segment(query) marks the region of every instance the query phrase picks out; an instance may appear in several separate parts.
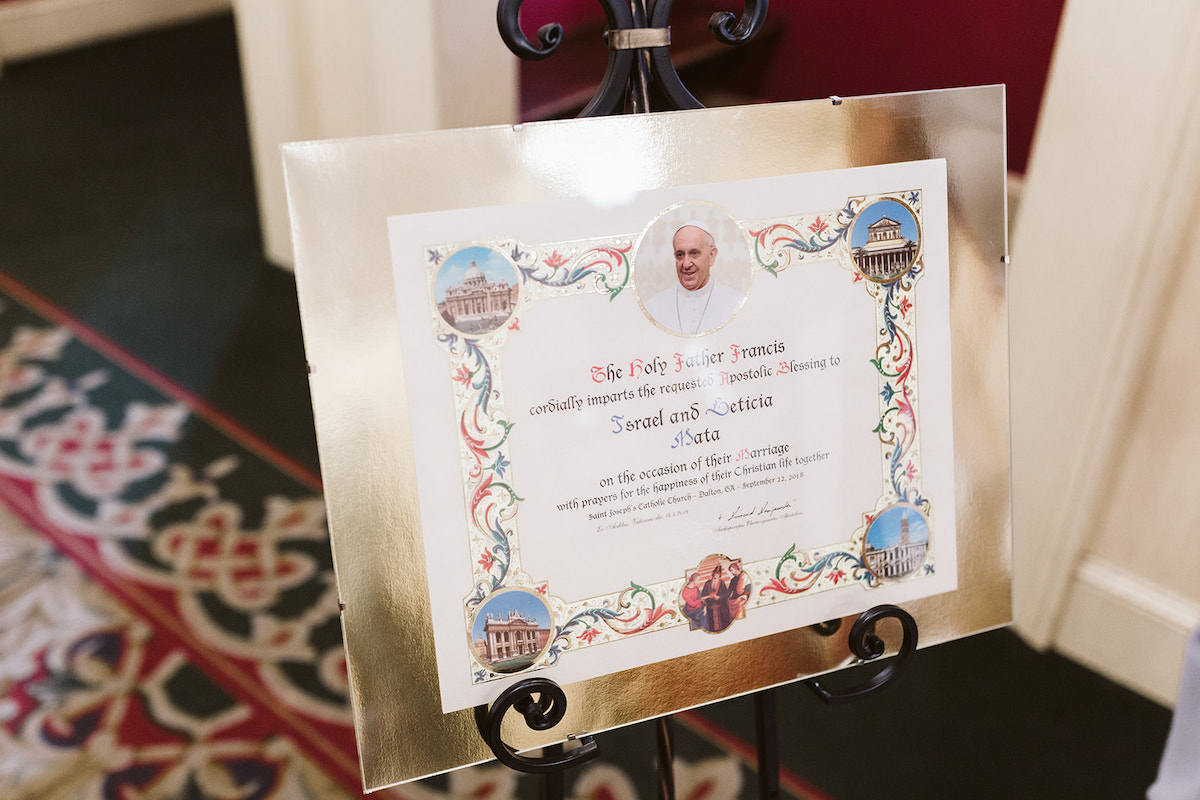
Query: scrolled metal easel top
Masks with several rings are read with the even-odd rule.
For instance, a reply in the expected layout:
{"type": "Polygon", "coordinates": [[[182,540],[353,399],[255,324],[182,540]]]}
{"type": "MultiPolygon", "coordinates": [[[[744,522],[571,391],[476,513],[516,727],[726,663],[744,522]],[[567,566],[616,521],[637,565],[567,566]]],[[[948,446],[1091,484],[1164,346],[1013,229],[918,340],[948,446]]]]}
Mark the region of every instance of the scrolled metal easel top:
{"type": "MultiPolygon", "coordinates": [[[[607,27],[605,39],[609,49],[608,64],[599,88],[578,116],[582,117],[612,115],[623,112],[628,91],[634,111],[649,111],[649,80],[653,80],[666,98],[670,109],[700,109],[704,105],[684,86],[671,60],[669,19],[674,0],[599,0],[606,15],[607,27]]],[[[503,41],[514,54],[525,60],[541,60],[553,54],[563,39],[563,27],[557,23],[544,24],[536,33],[540,48],[529,41],[520,25],[520,10],[525,0],[498,0],[497,23],[503,41]]],[[[762,28],[767,15],[768,0],[746,0],[740,19],[730,12],[717,12],[710,17],[709,28],[716,40],[725,45],[741,45],[751,40],[762,28]]]]}

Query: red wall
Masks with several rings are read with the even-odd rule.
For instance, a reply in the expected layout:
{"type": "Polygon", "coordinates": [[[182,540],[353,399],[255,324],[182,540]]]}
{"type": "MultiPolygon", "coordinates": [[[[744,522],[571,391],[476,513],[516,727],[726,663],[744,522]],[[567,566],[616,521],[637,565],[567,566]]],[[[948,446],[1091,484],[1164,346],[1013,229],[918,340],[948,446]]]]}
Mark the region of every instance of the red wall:
{"type": "Polygon", "coordinates": [[[762,93],[772,101],[817,98],[835,94],[845,96],[999,83],[1006,83],[1010,169],[1021,173],[1025,169],[1064,0],[927,0],[904,4],[874,0],[849,0],[833,4],[818,4],[803,0],[778,0],[770,5],[770,17],[783,22],[784,29],[766,60],[762,93]]]}
{"type": "MultiPolygon", "coordinates": [[[[1007,84],[1009,169],[1024,172],[1064,0],[925,0],[904,4],[882,0],[843,0],[834,3],[809,0],[775,0],[769,6],[768,23],[776,33],[764,41],[747,44],[725,87],[767,100],[778,101],[944,88],[995,83],[1007,84]]],[[[604,19],[599,0],[528,0],[522,14],[522,26],[531,32],[546,21],[559,21],[569,28],[589,19],[604,19]]],[[[675,0],[675,18],[687,6],[706,5],[740,14],[743,3],[706,0],[675,0]]]]}

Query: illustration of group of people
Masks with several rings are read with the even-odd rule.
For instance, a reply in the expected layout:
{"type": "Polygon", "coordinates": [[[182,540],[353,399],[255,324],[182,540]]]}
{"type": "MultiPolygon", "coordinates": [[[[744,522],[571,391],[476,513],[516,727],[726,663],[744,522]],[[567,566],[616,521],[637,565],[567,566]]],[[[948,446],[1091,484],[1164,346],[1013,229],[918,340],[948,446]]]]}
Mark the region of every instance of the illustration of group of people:
{"type": "Polygon", "coordinates": [[[735,560],[728,563],[727,569],[723,569],[719,561],[713,567],[706,580],[701,583],[702,568],[690,573],[680,595],[682,611],[689,620],[693,630],[698,628],[711,632],[719,632],[729,627],[733,621],[744,616],[744,609],[751,596],[751,583],[740,562],[735,560]]]}

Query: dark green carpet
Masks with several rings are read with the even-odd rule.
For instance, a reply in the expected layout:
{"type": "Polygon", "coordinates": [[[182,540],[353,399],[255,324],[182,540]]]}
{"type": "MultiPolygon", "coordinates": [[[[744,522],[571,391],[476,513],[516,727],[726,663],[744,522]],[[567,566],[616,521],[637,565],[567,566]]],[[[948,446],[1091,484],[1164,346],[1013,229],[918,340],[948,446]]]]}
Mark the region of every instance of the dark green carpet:
{"type": "Polygon", "coordinates": [[[252,171],[232,18],[224,17],[32,61],[6,65],[0,76],[0,268],[190,391],[202,397],[315,470],[316,456],[294,285],[291,276],[267,264],[261,255],[252,171]]]}

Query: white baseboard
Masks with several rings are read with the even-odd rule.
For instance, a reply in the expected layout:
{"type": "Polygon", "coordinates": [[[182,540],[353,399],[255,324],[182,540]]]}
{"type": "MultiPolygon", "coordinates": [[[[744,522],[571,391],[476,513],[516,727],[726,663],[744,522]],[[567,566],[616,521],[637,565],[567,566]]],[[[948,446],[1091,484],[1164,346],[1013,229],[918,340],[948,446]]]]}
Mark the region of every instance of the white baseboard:
{"type": "Polygon", "coordinates": [[[1165,591],[1146,580],[1106,561],[1091,557],[1082,565],[1070,590],[1054,641],[1054,648],[1111,679],[1167,706],[1175,704],[1188,634],[1200,620],[1200,605],[1165,591]]]}
{"type": "Polygon", "coordinates": [[[189,21],[230,9],[231,0],[15,0],[0,3],[0,61],[10,62],[61,51],[107,39],[160,27],[189,21]]]}

